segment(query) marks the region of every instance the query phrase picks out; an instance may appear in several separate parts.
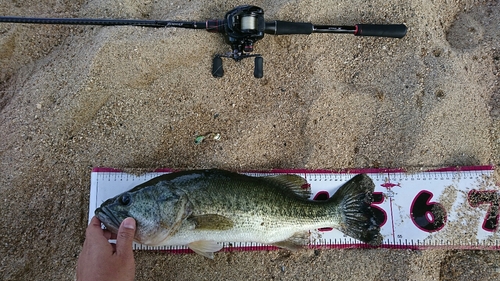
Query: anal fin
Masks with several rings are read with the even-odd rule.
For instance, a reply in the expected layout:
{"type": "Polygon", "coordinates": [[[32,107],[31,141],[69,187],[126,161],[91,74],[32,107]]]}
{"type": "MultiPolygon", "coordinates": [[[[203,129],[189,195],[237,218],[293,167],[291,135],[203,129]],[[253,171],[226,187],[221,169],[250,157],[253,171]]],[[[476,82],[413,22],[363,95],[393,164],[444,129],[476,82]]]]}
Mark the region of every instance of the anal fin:
{"type": "Polygon", "coordinates": [[[301,250],[302,249],[308,244],[310,235],[309,231],[304,231],[306,232],[297,232],[292,235],[292,236],[285,240],[273,243],[272,245],[293,251],[301,250]]]}
{"type": "Polygon", "coordinates": [[[187,245],[191,250],[192,250],[198,254],[199,254],[210,259],[214,259],[214,252],[216,252],[222,249],[223,245],[218,243],[214,241],[201,240],[199,241],[192,242],[187,245]]]}

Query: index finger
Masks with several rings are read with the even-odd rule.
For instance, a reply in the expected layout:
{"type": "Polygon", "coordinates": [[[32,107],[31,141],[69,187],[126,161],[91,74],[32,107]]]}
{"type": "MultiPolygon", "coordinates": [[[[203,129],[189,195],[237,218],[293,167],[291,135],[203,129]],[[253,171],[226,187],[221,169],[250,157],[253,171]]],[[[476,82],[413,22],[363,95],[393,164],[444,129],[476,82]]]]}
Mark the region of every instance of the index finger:
{"type": "Polygon", "coordinates": [[[106,229],[104,229],[103,232],[104,237],[109,240],[112,239],[116,239],[117,237],[117,235],[106,229]]]}
{"type": "Polygon", "coordinates": [[[93,216],[86,230],[86,237],[87,237],[100,234],[101,235],[103,234],[103,230],[101,227],[101,223],[99,219],[95,216],[93,216]]]}

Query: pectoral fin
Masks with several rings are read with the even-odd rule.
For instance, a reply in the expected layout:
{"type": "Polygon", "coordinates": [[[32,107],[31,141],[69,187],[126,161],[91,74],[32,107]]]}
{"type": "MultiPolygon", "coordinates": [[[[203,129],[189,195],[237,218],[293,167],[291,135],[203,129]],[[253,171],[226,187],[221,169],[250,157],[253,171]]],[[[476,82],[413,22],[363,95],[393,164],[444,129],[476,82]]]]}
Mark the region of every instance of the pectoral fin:
{"type": "Polygon", "coordinates": [[[214,252],[216,252],[222,249],[224,245],[218,243],[214,241],[194,241],[196,242],[189,243],[187,246],[196,253],[211,259],[214,259],[214,252]]]}
{"type": "Polygon", "coordinates": [[[212,214],[206,214],[208,215],[192,216],[187,220],[193,221],[196,230],[227,230],[231,229],[234,225],[233,221],[226,217],[220,215],[212,214]]]}

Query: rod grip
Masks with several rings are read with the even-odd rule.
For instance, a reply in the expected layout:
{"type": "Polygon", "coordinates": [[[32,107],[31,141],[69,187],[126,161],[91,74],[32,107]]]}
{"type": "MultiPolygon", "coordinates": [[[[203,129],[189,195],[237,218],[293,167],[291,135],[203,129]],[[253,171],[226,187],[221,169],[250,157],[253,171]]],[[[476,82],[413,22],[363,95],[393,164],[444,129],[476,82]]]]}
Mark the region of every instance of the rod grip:
{"type": "Polygon", "coordinates": [[[293,22],[281,21],[274,21],[272,22],[267,22],[265,25],[265,33],[277,35],[296,34],[311,34],[313,31],[313,27],[314,27],[312,23],[293,22]]]}
{"type": "Polygon", "coordinates": [[[374,24],[355,24],[355,30],[354,35],[359,36],[373,36],[384,37],[401,38],[405,36],[407,32],[407,27],[403,24],[378,25],[374,24]]]}

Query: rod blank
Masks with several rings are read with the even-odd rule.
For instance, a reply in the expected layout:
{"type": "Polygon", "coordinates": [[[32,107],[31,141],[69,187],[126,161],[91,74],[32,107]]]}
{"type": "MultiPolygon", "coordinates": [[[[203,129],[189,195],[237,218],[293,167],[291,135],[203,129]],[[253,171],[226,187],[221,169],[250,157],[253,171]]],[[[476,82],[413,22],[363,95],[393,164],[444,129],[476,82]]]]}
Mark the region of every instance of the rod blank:
{"type": "Polygon", "coordinates": [[[157,27],[177,27],[181,28],[206,29],[206,22],[171,21],[149,20],[118,19],[102,19],[80,18],[38,18],[16,17],[0,17],[0,22],[11,23],[43,24],[52,24],[75,25],[90,25],[113,26],[121,26],[125,25],[134,26],[157,27]]]}

